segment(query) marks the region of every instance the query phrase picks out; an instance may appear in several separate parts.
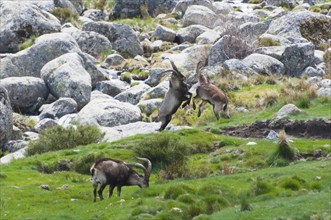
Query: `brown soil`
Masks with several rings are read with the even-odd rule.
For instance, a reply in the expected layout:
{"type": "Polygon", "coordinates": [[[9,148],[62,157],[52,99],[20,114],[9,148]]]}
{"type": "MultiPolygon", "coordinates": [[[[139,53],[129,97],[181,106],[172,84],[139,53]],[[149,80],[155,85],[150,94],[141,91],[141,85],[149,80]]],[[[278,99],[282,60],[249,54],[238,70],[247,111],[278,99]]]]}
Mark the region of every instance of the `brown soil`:
{"type": "Polygon", "coordinates": [[[246,137],[265,138],[268,134],[270,130],[274,130],[277,132],[282,129],[285,129],[286,134],[297,137],[312,138],[327,139],[331,139],[331,119],[326,120],[320,119],[304,121],[293,121],[285,119],[275,121],[269,120],[261,122],[257,122],[250,125],[237,126],[224,128],[222,129],[223,133],[229,135],[242,137],[246,137]]]}

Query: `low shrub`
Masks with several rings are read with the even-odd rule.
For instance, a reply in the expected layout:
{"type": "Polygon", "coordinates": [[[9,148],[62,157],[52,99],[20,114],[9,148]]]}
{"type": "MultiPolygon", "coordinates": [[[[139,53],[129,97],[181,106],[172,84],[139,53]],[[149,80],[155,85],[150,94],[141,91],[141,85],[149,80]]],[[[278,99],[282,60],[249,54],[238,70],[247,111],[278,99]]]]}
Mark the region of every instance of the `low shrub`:
{"type": "Polygon", "coordinates": [[[257,181],[255,184],[254,188],[253,186],[253,191],[256,196],[261,195],[268,193],[272,191],[274,187],[270,184],[266,182],[261,181],[257,181]]]}
{"type": "Polygon", "coordinates": [[[177,185],[168,187],[168,188],[165,192],[164,199],[172,199],[174,200],[181,195],[188,193],[187,190],[187,186],[180,184],[182,185],[177,185]]]}
{"type": "Polygon", "coordinates": [[[78,20],[78,13],[74,13],[68,8],[63,8],[55,7],[50,13],[52,14],[60,20],[61,24],[63,24],[67,22],[71,22],[73,20],[78,20]]]}
{"type": "Polygon", "coordinates": [[[217,195],[209,195],[203,199],[203,201],[206,205],[206,214],[212,214],[214,212],[220,211],[222,207],[223,208],[229,206],[230,202],[229,204],[228,200],[221,196],[217,195]]]}
{"type": "Polygon", "coordinates": [[[269,159],[269,164],[277,166],[279,166],[280,165],[276,163],[280,163],[282,165],[288,164],[289,161],[293,161],[295,159],[296,155],[295,150],[290,146],[286,136],[286,134],[284,130],[281,130],[279,134],[279,142],[276,150],[273,154],[269,159]]]}
{"type": "Polygon", "coordinates": [[[170,134],[164,133],[160,133],[140,140],[136,147],[133,149],[136,155],[137,156],[142,157],[149,158],[153,164],[159,164],[162,169],[173,163],[178,164],[184,164],[182,163],[186,158],[186,157],[190,152],[188,144],[183,141],[178,137],[170,134]]]}
{"type": "Polygon", "coordinates": [[[101,139],[103,135],[99,128],[95,126],[89,126],[79,125],[75,127],[71,126],[67,128],[63,128],[62,126],[56,126],[52,128],[44,130],[39,134],[39,139],[32,141],[28,144],[28,155],[41,154],[49,151],[53,151],[74,148],[79,145],[86,145],[92,143],[97,143],[101,139]]]}
{"type": "Polygon", "coordinates": [[[90,168],[94,162],[95,162],[99,159],[106,157],[107,156],[103,153],[102,152],[98,153],[92,153],[82,157],[78,159],[73,161],[71,166],[72,170],[82,174],[90,174],[90,168]]]}
{"type": "Polygon", "coordinates": [[[282,188],[289,189],[294,191],[298,191],[301,187],[301,185],[299,181],[297,179],[293,178],[285,178],[280,181],[280,185],[282,188]]]}

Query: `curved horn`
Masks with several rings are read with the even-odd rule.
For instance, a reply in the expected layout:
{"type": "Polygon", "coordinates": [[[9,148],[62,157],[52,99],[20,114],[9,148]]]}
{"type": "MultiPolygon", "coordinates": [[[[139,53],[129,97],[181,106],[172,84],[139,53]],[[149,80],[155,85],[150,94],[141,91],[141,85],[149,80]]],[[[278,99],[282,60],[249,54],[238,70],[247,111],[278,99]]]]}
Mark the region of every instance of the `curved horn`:
{"type": "Polygon", "coordinates": [[[139,168],[143,170],[145,175],[146,175],[147,171],[145,167],[141,164],[136,162],[132,162],[130,163],[126,163],[124,164],[130,167],[132,166],[135,167],[139,168]]]}
{"type": "Polygon", "coordinates": [[[150,160],[146,158],[135,157],[138,159],[146,162],[148,163],[148,164],[145,175],[145,179],[149,179],[150,173],[151,175],[152,168],[152,164],[150,160]]]}

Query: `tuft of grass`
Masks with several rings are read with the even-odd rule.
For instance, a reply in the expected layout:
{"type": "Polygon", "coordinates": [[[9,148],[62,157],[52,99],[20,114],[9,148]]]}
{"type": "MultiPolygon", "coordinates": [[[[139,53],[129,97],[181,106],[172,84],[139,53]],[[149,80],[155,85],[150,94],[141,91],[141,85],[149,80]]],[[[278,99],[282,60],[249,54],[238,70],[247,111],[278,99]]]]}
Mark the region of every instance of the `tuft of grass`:
{"type": "Polygon", "coordinates": [[[28,155],[41,154],[50,151],[55,151],[65,149],[69,149],[74,148],[79,145],[85,145],[98,142],[102,137],[103,135],[101,131],[98,127],[94,126],[90,126],[78,125],[76,128],[72,126],[65,128],[61,126],[56,126],[52,128],[44,130],[39,134],[39,139],[30,142],[28,146],[28,155]]]}
{"type": "Polygon", "coordinates": [[[269,163],[272,165],[280,166],[287,165],[289,161],[293,161],[295,159],[296,155],[294,148],[291,147],[288,142],[286,134],[284,130],[281,130],[279,133],[279,142],[277,148],[277,149],[274,153],[269,159],[269,163]]]}
{"type": "Polygon", "coordinates": [[[77,21],[79,16],[78,13],[74,13],[68,8],[63,8],[55,7],[50,13],[52,14],[60,20],[61,24],[63,24],[67,22],[76,23],[72,21],[77,21]]]}
{"type": "Polygon", "coordinates": [[[19,44],[18,46],[18,50],[20,51],[25,49],[33,45],[36,39],[36,35],[32,34],[34,35],[31,35],[29,39],[25,40],[24,42],[19,44]]]}

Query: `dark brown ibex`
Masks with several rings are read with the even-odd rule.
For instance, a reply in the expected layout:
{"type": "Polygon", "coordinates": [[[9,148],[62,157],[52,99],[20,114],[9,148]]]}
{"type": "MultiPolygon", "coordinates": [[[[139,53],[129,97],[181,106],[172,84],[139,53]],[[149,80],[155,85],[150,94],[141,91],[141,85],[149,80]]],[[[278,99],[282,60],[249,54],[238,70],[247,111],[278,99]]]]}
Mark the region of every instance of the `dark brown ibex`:
{"type": "Polygon", "coordinates": [[[204,62],[199,62],[196,69],[196,76],[198,79],[198,86],[196,90],[196,95],[193,99],[193,109],[196,109],[194,99],[199,97],[203,100],[202,101],[199,106],[198,117],[201,115],[203,106],[208,102],[209,103],[213,106],[213,110],[216,118],[217,118],[217,121],[220,117],[220,112],[222,109],[225,113],[226,118],[230,118],[228,107],[228,99],[224,92],[210,82],[210,78],[207,76],[201,73],[201,70],[204,65],[204,62]]]}
{"type": "Polygon", "coordinates": [[[169,60],[171,64],[173,69],[165,71],[162,73],[168,72],[172,72],[171,78],[169,84],[169,89],[164,98],[158,111],[158,115],[159,121],[163,122],[162,123],[161,126],[159,130],[160,131],[164,130],[165,128],[171,120],[172,116],[178,109],[182,103],[184,101],[185,101],[182,107],[186,107],[185,106],[190,104],[190,102],[192,95],[189,91],[188,85],[185,82],[186,78],[178,69],[173,62],[174,61],[169,60]]]}
{"type": "Polygon", "coordinates": [[[105,187],[109,184],[109,194],[108,198],[111,198],[115,186],[117,186],[117,195],[120,196],[122,186],[131,186],[136,185],[142,188],[149,187],[149,179],[151,172],[152,168],[152,164],[148,159],[144,158],[136,158],[142,160],[148,163],[147,169],[142,164],[138,163],[125,163],[125,162],[108,158],[101,159],[95,162],[90,169],[92,177],[93,188],[94,202],[96,201],[96,192],[99,183],[100,185],[98,192],[100,200],[103,200],[103,196],[102,193],[105,187]],[[136,167],[142,169],[144,172],[144,176],[139,174],[130,167],[136,167]]]}

